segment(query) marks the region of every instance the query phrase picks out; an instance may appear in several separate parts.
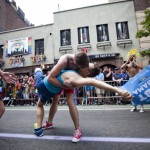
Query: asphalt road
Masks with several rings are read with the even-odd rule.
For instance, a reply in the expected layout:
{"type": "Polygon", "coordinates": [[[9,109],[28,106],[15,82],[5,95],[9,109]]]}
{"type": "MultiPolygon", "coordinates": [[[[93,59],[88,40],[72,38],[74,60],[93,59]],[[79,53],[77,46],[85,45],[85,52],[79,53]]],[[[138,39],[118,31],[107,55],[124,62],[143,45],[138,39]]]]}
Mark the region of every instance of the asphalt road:
{"type": "MultiPolygon", "coordinates": [[[[80,119],[80,124],[83,132],[83,136],[80,142],[75,144],[71,142],[72,137],[74,129],[74,127],[71,119],[69,113],[67,106],[60,106],[54,120],[54,128],[45,131],[43,138],[37,137],[33,134],[33,125],[36,120],[36,106],[11,107],[7,107],[4,116],[0,120],[0,150],[41,150],[103,150],[150,150],[150,109],[149,105],[145,106],[145,113],[134,112],[130,112],[131,105],[120,106],[106,105],[101,106],[78,106],[79,113],[80,119]]],[[[47,119],[49,106],[45,106],[45,115],[44,122],[47,119]]]]}

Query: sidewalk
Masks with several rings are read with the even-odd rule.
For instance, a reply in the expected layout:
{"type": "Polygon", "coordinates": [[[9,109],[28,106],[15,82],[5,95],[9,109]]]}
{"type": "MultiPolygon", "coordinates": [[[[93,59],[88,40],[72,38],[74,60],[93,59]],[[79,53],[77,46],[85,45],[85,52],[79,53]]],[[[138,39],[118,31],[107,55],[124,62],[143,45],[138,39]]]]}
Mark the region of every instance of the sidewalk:
{"type": "MultiPolygon", "coordinates": [[[[132,107],[132,105],[128,104],[126,105],[76,105],[77,109],[80,110],[125,110],[129,109],[129,111],[132,107]]],[[[36,110],[36,106],[10,106],[5,108],[7,109],[5,110],[17,110],[15,109],[20,110],[36,110]]],[[[62,106],[58,106],[58,110],[69,110],[68,106],[66,105],[60,105],[62,106]]],[[[150,109],[150,105],[144,105],[144,107],[145,111],[146,109],[150,109]]],[[[50,106],[44,106],[45,111],[46,110],[49,110],[50,106]]],[[[140,107],[138,106],[137,108],[139,109],[140,107]]]]}

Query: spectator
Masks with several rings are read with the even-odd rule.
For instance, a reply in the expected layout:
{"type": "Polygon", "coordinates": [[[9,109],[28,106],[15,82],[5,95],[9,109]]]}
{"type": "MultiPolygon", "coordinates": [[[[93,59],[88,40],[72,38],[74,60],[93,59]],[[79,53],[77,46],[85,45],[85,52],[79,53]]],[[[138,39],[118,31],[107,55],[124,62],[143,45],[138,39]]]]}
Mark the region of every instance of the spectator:
{"type": "Polygon", "coordinates": [[[35,85],[33,76],[30,76],[28,80],[29,92],[29,98],[34,99],[35,93],[35,85]]]}
{"type": "Polygon", "coordinates": [[[121,86],[121,83],[123,79],[121,73],[119,73],[119,69],[117,68],[115,68],[115,73],[113,73],[112,78],[113,82],[114,80],[114,85],[117,86],[121,86]]]}
{"type": "MultiPolygon", "coordinates": [[[[130,56],[129,54],[129,58],[128,61],[124,63],[121,67],[121,69],[126,68],[131,78],[135,76],[142,68],[142,65],[141,64],[136,62],[136,55],[135,54],[131,54],[130,56]]],[[[137,105],[135,105],[132,101],[132,105],[133,107],[130,111],[132,112],[137,111],[137,105]]],[[[139,112],[142,112],[143,114],[144,110],[143,105],[140,105],[141,108],[139,112]]]]}
{"type": "MultiPolygon", "coordinates": [[[[102,99],[104,92],[104,91],[105,90],[101,89],[95,87],[96,95],[97,93],[98,100],[97,104],[100,105],[102,105],[103,104],[102,99]]],[[[102,69],[100,69],[100,71],[99,75],[96,76],[95,79],[100,81],[104,81],[104,75],[102,71],[102,69]]]]}
{"type": "Polygon", "coordinates": [[[88,100],[88,104],[91,105],[93,104],[94,91],[94,87],[92,86],[86,86],[86,92],[88,100]]]}
{"type": "MultiPolygon", "coordinates": [[[[114,82],[114,86],[118,86],[117,87],[121,86],[122,81],[123,79],[121,73],[119,73],[119,69],[117,68],[115,68],[115,73],[113,73],[112,79],[114,82]]],[[[117,101],[116,103],[119,104],[121,104],[122,98],[120,97],[116,97],[117,101]]],[[[114,94],[117,96],[117,93],[114,94]]]]}
{"type": "MultiPolygon", "coordinates": [[[[108,66],[105,66],[103,71],[104,77],[104,81],[108,81],[112,81],[112,76],[113,72],[110,67],[109,69],[108,66]]],[[[110,82],[108,82],[108,83],[109,83],[110,82]]]]}
{"type": "Polygon", "coordinates": [[[29,99],[29,87],[28,80],[28,76],[26,75],[23,80],[24,80],[22,85],[23,87],[23,98],[25,99],[29,99]]]}
{"type": "Polygon", "coordinates": [[[126,69],[127,68],[122,68],[121,71],[122,78],[123,80],[121,85],[123,85],[128,81],[130,77],[126,69]]]}
{"type": "MultiPolygon", "coordinates": [[[[104,81],[108,84],[112,85],[112,76],[113,72],[112,69],[107,66],[105,66],[103,71],[104,77],[104,81]]],[[[111,103],[110,98],[111,97],[113,96],[113,92],[107,91],[105,90],[104,94],[106,98],[105,99],[105,103],[111,104],[109,103],[111,103]]]]}

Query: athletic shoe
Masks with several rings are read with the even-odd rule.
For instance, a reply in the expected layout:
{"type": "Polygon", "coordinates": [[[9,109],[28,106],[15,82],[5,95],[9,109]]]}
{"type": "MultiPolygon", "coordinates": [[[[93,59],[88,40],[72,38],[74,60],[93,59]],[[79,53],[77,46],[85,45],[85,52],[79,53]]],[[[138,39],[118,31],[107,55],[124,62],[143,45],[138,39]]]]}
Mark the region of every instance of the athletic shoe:
{"type": "Polygon", "coordinates": [[[81,129],[77,129],[76,131],[75,129],[74,136],[72,139],[72,142],[75,143],[79,142],[81,138],[82,134],[82,133],[81,129]]]}
{"type": "Polygon", "coordinates": [[[49,129],[53,127],[53,125],[54,124],[50,123],[47,122],[43,124],[42,127],[44,129],[49,129]]]}
{"type": "Polygon", "coordinates": [[[129,111],[133,112],[138,110],[136,109],[138,108],[134,107],[129,111]]]}
{"type": "Polygon", "coordinates": [[[33,131],[36,136],[40,137],[44,135],[43,132],[43,131],[42,127],[38,127],[40,128],[35,128],[34,131],[33,131]]]}
{"type": "Polygon", "coordinates": [[[144,113],[144,109],[140,109],[139,113],[140,111],[140,113],[144,113]]]}

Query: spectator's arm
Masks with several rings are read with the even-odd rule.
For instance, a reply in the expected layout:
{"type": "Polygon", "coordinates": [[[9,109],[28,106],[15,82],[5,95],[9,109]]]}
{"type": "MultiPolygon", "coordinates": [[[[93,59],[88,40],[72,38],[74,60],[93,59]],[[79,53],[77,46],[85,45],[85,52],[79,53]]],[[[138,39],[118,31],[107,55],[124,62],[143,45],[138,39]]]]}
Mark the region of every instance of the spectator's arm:
{"type": "Polygon", "coordinates": [[[8,72],[3,72],[1,69],[0,71],[0,75],[2,78],[3,79],[7,82],[11,84],[14,84],[17,80],[16,76],[12,73],[8,72]]]}
{"type": "Polygon", "coordinates": [[[139,69],[143,69],[143,67],[138,63],[134,61],[133,62],[134,66],[138,67],[139,69]]]}
{"type": "Polygon", "coordinates": [[[124,63],[120,68],[122,69],[127,67],[128,63],[128,61],[124,63]]]}

